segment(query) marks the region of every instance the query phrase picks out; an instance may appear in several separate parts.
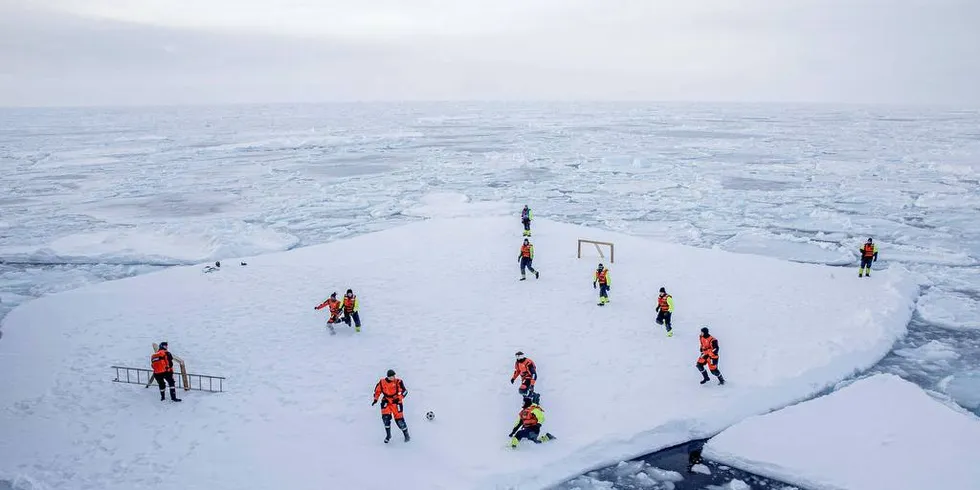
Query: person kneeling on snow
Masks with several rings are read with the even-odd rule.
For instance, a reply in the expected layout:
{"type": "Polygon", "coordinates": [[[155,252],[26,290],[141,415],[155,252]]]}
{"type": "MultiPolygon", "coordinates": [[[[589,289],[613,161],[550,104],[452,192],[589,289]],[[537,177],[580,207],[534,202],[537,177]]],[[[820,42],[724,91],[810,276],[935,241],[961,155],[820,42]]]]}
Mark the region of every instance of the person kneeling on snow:
{"type": "Polygon", "coordinates": [[[548,433],[539,436],[541,430],[541,426],[545,419],[543,409],[529,398],[525,398],[523,402],[523,407],[519,414],[519,418],[513,429],[509,435],[511,438],[510,444],[511,448],[517,448],[519,442],[523,439],[529,439],[536,443],[546,442],[555,438],[552,434],[548,433]]]}

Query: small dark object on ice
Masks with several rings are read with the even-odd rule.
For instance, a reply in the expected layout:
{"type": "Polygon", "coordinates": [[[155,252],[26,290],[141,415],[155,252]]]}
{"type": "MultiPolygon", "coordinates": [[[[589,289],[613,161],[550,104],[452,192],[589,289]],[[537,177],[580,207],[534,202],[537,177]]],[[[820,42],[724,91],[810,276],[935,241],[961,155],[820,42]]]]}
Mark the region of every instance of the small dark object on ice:
{"type": "Polygon", "coordinates": [[[243,261],[239,264],[242,266],[246,266],[247,264],[247,263],[243,261]]]}

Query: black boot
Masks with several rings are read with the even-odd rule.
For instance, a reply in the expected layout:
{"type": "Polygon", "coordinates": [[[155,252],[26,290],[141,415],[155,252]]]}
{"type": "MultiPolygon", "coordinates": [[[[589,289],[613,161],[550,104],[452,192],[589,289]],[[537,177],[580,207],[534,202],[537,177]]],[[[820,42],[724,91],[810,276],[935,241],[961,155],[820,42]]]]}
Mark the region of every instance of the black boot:
{"type": "Polygon", "coordinates": [[[391,431],[390,427],[386,427],[385,429],[386,433],[386,436],[384,440],[384,443],[389,443],[391,436],[391,431]]]}
{"type": "Polygon", "coordinates": [[[162,389],[160,392],[160,399],[161,401],[165,401],[166,399],[165,393],[162,389]]]}
{"type": "Polygon", "coordinates": [[[724,385],[725,383],[725,381],[723,377],[724,376],[718,375],[718,384],[720,385],[724,385]]]}
{"type": "Polygon", "coordinates": [[[703,378],[700,382],[702,385],[708,382],[710,379],[707,374],[703,374],[703,378]]]}
{"type": "Polygon", "coordinates": [[[404,438],[404,442],[409,442],[411,438],[407,429],[405,429],[403,430],[404,438]]]}
{"type": "Polygon", "coordinates": [[[182,400],[178,398],[177,397],[175,388],[170,388],[170,396],[172,401],[177,402],[181,402],[182,400]]]}

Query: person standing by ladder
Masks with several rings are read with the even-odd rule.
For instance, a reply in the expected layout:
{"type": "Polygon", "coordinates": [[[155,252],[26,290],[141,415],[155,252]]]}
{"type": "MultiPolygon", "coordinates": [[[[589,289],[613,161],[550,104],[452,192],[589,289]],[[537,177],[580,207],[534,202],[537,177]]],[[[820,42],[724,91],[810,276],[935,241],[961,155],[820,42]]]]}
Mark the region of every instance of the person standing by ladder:
{"type": "Polygon", "coordinates": [[[166,401],[165,393],[168,384],[169,385],[170,399],[175,402],[181,402],[182,400],[177,398],[174,375],[173,364],[173,356],[168,350],[168,342],[161,342],[158,347],[158,351],[151,356],[151,364],[154,379],[156,380],[160,390],[160,401],[166,401]]]}

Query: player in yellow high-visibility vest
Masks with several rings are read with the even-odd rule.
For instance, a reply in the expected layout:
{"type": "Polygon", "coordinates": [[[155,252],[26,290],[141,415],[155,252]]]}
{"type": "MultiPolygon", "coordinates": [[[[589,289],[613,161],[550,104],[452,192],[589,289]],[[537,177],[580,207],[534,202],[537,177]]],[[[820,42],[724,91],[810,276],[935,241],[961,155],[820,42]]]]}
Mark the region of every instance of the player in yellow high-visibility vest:
{"type": "Polygon", "coordinates": [[[604,268],[603,264],[600,263],[594,273],[594,290],[597,286],[599,290],[599,300],[598,305],[601,306],[609,302],[608,291],[611,289],[610,284],[609,270],[604,268]]]}
{"type": "Polygon", "coordinates": [[[859,277],[865,276],[870,277],[871,266],[873,262],[877,261],[878,257],[878,248],[876,244],[874,244],[872,238],[868,238],[867,242],[862,247],[859,251],[861,258],[859,277]]]}

